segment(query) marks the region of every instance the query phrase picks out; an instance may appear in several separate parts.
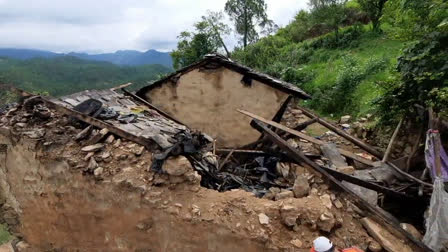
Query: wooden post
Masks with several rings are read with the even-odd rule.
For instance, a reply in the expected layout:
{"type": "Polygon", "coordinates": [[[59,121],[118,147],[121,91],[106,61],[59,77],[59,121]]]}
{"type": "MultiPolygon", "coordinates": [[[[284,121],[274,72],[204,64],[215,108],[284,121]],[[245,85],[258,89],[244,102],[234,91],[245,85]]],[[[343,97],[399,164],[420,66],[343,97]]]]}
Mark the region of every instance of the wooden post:
{"type": "Polygon", "coordinates": [[[382,162],[386,162],[389,156],[391,151],[396,138],[403,122],[403,119],[401,119],[398,124],[391,138],[385,153],[383,158],[382,161],[382,162]]]}

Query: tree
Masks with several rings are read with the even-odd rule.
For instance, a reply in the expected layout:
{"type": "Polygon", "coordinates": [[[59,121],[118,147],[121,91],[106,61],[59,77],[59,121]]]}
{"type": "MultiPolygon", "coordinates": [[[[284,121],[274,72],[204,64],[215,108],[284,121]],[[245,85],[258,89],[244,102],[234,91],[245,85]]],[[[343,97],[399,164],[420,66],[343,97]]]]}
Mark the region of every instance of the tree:
{"type": "Polygon", "coordinates": [[[265,29],[269,31],[269,33],[272,32],[271,28],[275,26],[274,22],[268,18],[266,11],[267,7],[264,0],[227,0],[225,7],[225,11],[235,23],[235,29],[236,33],[240,35],[243,48],[246,48],[248,44],[252,43],[258,40],[259,36],[258,31],[255,29],[258,27],[265,29]]]}
{"type": "Polygon", "coordinates": [[[380,19],[382,15],[384,6],[387,1],[388,0],[357,0],[360,5],[362,10],[366,12],[372,22],[373,31],[377,32],[381,32],[380,23],[380,19]]]}
{"type": "Polygon", "coordinates": [[[218,41],[219,43],[225,51],[228,57],[230,57],[231,56],[229,51],[223,39],[224,34],[225,35],[229,35],[231,31],[227,24],[226,24],[222,21],[224,17],[224,16],[222,12],[218,12],[208,11],[208,15],[206,16],[202,16],[202,21],[206,22],[208,25],[208,33],[212,36],[214,40],[218,41]]]}
{"type": "Polygon", "coordinates": [[[345,5],[348,0],[310,0],[309,5],[311,8],[311,17],[314,24],[324,24],[331,28],[335,33],[336,39],[338,39],[339,28],[342,24],[346,17],[346,10],[345,5]]]}
{"type": "Polygon", "coordinates": [[[215,52],[222,47],[228,55],[230,54],[223,40],[222,36],[230,33],[230,28],[222,22],[223,14],[220,12],[209,12],[208,16],[203,16],[201,21],[194,24],[195,31],[193,32],[184,31],[178,36],[179,40],[177,47],[171,54],[173,61],[174,68],[177,69],[187,66],[196,62],[203,58],[207,54],[215,52]]]}

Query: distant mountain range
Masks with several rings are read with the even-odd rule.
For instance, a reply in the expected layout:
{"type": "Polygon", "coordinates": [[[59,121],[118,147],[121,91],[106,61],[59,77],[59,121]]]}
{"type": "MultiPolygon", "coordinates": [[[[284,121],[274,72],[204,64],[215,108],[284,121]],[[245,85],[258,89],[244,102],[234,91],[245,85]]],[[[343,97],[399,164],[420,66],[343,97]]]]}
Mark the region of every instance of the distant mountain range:
{"type": "Polygon", "coordinates": [[[117,65],[126,66],[135,66],[153,64],[158,64],[172,68],[172,59],[169,53],[161,52],[154,50],[149,50],[145,52],[141,52],[132,50],[122,50],[114,53],[96,54],[76,53],[74,52],[66,54],[62,53],[56,53],[48,51],[28,49],[13,49],[7,48],[1,49],[0,47],[0,56],[23,60],[35,58],[53,58],[63,56],[71,56],[86,60],[110,62],[117,65]]]}

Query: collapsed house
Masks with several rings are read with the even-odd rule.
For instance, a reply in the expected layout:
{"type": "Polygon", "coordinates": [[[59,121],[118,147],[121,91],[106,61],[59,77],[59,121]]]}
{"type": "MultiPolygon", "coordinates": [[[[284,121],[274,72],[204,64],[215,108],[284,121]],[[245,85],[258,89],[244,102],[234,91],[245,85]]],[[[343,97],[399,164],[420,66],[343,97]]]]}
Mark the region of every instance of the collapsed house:
{"type": "MultiPolygon", "coordinates": [[[[58,98],[45,98],[22,91],[20,102],[0,115],[0,176],[2,221],[19,240],[15,247],[20,251],[308,251],[313,241],[319,235],[327,236],[339,247],[356,246],[366,251],[387,251],[396,252],[431,251],[421,240],[421,232],[404,220],[403,208],[414,207],[428,201],[427,193],[433,186],[403,171],[383,153],[297,104],[289,104],[286,91],[274,105],[275,109],[251,107],[258,102],[251,100],[232,109],[245,120],[233,120],[230,111],[223,120],[231,120],[230,124],[245,122],[244,130],[234,125],[234,134],[256,132],[240,143],[227,137],[228,130],[215,133],[211,124],[202,128],[206,134],[193,130],[201,127],[184,124],[186,118],[177,118],[176,110],[170,110],[169,100],[156,102],[159,91],[162,97],[175,93],[181,98],[182,85],[188,86],[186,79],[191,78],[206,86],[202,81],[236,74],[214,61],[225,61],[219,56],[210,57],[200,68],[190,68],[192,75],[177,74],[179,83],[141,90],[136,95],[123,88],[107,90],[86,91],[58,98]],[[318,138],[306,134],[306,128],[318,123],[331,130],[318,138]],[[240,146],[258,139],[250,148],[225,149],[220,146],[240,146]],[[398,216],[387,204],[391,201],[403,207],[398,216]],[[213,144],[221,136],[222,145],[213,144]],[[416,197],[420,188],[425,196],[416,197]]],[[[238,89],[259,88],[260,84],[249,87],[240,84],[241,79],[256,81],[248,71],[237,76],[238,89]]],[[[192,95],[171,108],[198,102],[192,95]]],[[[190,122],[200,126],[204,119],[199,117],[190,122]]],[[[227,109],[219,105],[219,111],[227,109]]]]}
{"type": "Polygon", "coordinates": [[[309,95],[296,86],[255,71],[220,55],[213,54],[205,56],[203,60],[182,69],[154,83],[139,90],[137,95],[193,128],[197,129],[210,135],[217,141],[217,145],[223,147],[239,147],[255,142],[260,136],[260,134],[249,126],[250,119],[238,113],[236,109],[244,109],[278,122],[280,121],[286,108],[292,97],[299,99],[310,99],[309,95]]]}

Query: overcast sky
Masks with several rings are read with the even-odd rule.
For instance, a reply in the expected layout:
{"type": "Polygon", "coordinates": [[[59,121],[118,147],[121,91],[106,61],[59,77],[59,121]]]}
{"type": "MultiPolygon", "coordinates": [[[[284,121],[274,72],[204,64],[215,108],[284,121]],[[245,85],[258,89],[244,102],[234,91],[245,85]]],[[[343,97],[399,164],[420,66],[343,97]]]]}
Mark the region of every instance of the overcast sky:
{"type": "MultiPolygon", "coordinates": [[[[176,47],[176,37],[183,30],[191,29],[193,23],[197,21],[209,10],[219,11],[224,8],[226,0],[0,0],[0,48],[27,48],[47,50],[58,52],[113,52],[117,50],[131,49],[143,51],[149,49],[154,49],[166,51],[171,50],[176,47]]],[[[280,26],[284,26],[289,23],[297,11],[307,7],[307,0],[266,0],[268,7],[268,15],[280,26]]],[[[231,44],[235,42],[234,37],[225,39],[231,44]]]]}

